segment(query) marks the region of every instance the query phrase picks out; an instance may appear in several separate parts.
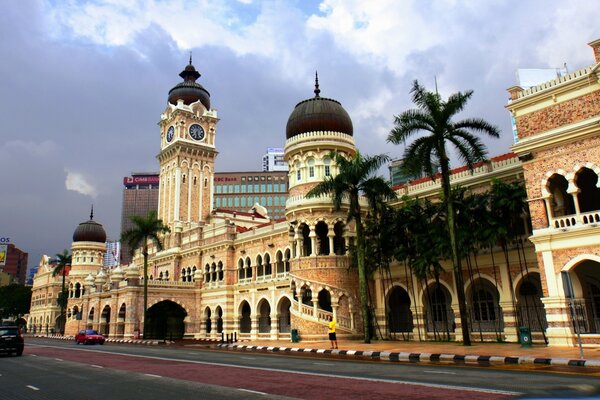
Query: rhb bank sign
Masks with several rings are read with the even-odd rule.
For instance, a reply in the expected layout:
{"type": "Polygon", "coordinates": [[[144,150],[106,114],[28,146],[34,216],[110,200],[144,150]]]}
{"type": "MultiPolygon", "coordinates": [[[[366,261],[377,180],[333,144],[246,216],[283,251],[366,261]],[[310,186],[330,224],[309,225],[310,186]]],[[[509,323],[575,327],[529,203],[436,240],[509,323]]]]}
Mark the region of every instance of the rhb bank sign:
{"type": "Polygon", "coordinates": [[[10,238],[8,237],[4,237],[0,236],[0,266],[5,266],[6,264],[7,255],[8,251],[8,245],[10,242],[10,238]]]}

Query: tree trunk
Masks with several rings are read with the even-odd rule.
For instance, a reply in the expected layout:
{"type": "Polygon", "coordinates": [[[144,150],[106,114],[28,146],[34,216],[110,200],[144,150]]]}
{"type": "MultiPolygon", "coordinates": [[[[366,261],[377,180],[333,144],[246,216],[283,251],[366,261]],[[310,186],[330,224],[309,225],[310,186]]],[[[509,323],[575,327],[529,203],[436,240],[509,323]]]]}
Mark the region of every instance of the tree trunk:
{"type": "MultiPolygon", "coordinates": [[[[63,266],[62,271],[62,284],[60,297],[61,301],[61,311],[60,316],[62,322],[62,316],[65,314],[65,300],[66,300],[64,295],[65,289],[65,272],[66,266],[63,266]]],[[[64,336],[66,325],[66,317],[65,315],[64,322],[65,323],[62,323],[60,333],[64,336]]]]}
{"type": "Polygon", "coordinates": [[[357,248],[357,258],[359,281],[359,291],[363,321],[364,337],[364,343],[370,343],[369,320],[368,293],[368,286],[366,274],[365,261],[364,236],[360,211],[355,215],[357,248]]]}
{"type": "Polygon", "coordinates": [[[466,306],[466,300],[464,290],[464,282],[462,274],[462,269],[457,240],[456,236],[455,213],[453,201],[451,194],[450,175],[448,160],[443,147],[439,150],[442,175],[442,187],[447,206],[447,218],[452,258],[454,268],[456,288],[459,302],[459,308],[463,340],[463,344],[467,346],[471,345],[468,322],[468,316],[466,306]]]}
{"type": "Polygon", "coordinates": [[[148,293],[147,295],[148,289],[148,258],[147,241],[145,241],[143,249],[143,258],[144,280],[143,295],[144,299],[143,310],[143,333],[142,335],[143,339],[146,339],[146,334],[147,330],[146,323],[147,311],[148,293]]]}

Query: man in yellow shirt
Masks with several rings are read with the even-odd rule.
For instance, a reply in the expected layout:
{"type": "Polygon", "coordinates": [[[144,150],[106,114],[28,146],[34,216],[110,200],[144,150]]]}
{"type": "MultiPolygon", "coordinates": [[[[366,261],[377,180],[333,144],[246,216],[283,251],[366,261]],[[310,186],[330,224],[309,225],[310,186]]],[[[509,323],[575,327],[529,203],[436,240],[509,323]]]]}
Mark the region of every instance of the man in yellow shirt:
{"type": "Polygon", "coordinates": [[[336,335],[336,324],[335,319],[334,321],[331,315],[329,318],[328,330],[329,334],[329,339],[331,343],[331,349],[337,349],[338,347],[336,335]]]}

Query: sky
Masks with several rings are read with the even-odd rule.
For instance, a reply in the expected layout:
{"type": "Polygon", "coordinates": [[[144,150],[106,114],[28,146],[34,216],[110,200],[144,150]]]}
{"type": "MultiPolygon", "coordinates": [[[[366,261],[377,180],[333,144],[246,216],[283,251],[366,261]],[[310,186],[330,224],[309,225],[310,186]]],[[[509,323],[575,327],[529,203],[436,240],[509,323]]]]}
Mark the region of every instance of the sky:
{"type": "Polygon", "coordinates": [[[507,0],[503,1],[459,0],[228,0],[115,0],[93,1],[59,0],[21,0],[0,2],[0,235],[29,253],[29,267],[37,265],[43,254],[53,255],[71,247],[72,235],[78,224],[89,219],[90,207],[94,205],[94,219],[103,225],[110,239],[119,239],[123,178],[134,171],[158,171],[159,119],[166,106],[168,91],[182,79],[178,76],[192,53],[194,66],[202,75],[198,81],[211,93],[211,104],[221,118],[217,128],[217,172],[259,170],[266,147],[284,147],[286,121],[298,101],[313,97],[315,70],[319,73],[321,96],[339,100],[353,120],[355,141],[362,154],[386,154],[399,159],[404,148],[386,142],[395,115],[413,107],[409,91],[415,79],[432,91],[436,85],[443,98],[458,91],[474,90],[474,94],[460,118],[481,117],[501,128],[501,139],[484,139],[491,157],[509,152],[513,143],[506,89],[517,83],[517,68],[563,68],[572,71],[593,64],[593,54],[587,43],[600,37],[596,2],[587,0],[507,0]]]}

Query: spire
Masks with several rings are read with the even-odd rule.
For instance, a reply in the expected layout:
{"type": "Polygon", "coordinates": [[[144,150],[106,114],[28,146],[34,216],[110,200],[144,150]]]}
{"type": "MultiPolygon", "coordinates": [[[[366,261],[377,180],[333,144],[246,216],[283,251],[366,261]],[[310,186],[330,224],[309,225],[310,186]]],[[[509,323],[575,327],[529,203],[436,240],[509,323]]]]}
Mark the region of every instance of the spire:
{"type": "Polygon", "coordinates": [[[90,220],[93,220],[93,203],[91,206],[90,220]]]}
{"type": "Polygon", "coordinates": [[[315,97],[317,98],[321,96],[319,96],[320,92],[318,78],[318,73],[319,72],[315,71],[315,91],[314,89],[315,97]]]}
{"type": "Polygon", "coordinates": [[[192,52],[190,51],[189,65],[192,65],[192,52]]]}

